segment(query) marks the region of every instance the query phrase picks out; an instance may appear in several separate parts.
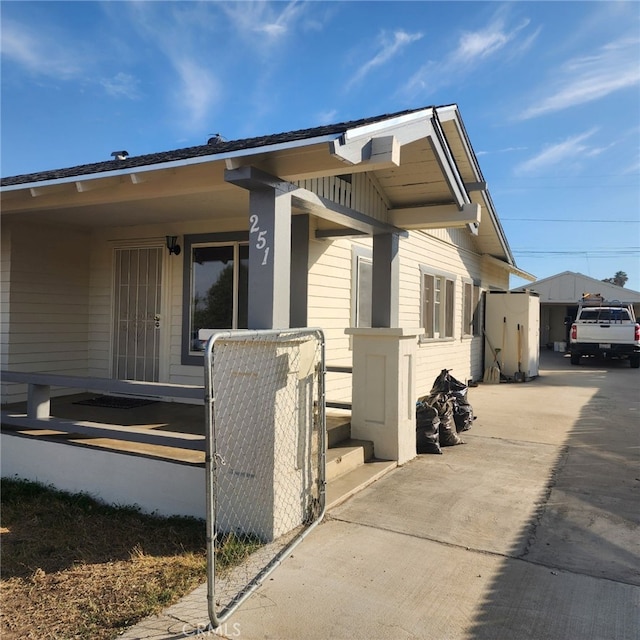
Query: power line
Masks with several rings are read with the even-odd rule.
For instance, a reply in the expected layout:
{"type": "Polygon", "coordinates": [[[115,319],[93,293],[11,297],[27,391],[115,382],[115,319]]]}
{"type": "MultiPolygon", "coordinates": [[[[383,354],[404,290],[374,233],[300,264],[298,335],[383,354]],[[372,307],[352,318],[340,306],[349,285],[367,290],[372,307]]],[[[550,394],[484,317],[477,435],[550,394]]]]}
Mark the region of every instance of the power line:
{"type": "Polygon", "coordinates": [[[534,250],[513,250],[514,255],[533,257],[579,256],[584,256],[597,258],[610,257],[633,256],[640,256],[640,248],[622,248],[620,249],[584,250],[566,250],[556,251],[534,250]]]}
{"type": "Polygon", "coordinates": [[[588,223],[625,223],[640,224],[640,220],[613,220],[597,219],[585,220],[577,218],[575,219],[561,219],[557,218],[553,219],[549,218],[510,218],[500,217],[501,221],[535,222],[552,222],[581,223],[579,224],[588,223]]]}

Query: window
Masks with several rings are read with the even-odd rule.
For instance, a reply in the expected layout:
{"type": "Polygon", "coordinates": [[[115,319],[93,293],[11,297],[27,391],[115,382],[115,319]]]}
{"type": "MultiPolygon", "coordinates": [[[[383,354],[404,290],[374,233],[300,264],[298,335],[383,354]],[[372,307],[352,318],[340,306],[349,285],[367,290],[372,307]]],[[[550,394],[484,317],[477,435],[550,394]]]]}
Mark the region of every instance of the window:
{"type": "Polygon", "coordinates": [[[352,305],[352,326],[357,327],[371,327],[372,301],[372,259],[370,253],[360,248],[354,248],[352,279],[353,284],[352,305]]]}
{"type": "Polygon", "coordinates": [[[248,281],[249,245],[240,241],[224,242],[206,242],[208,238],[224,238],[233,234],[210,235],[185,237],[185,269],[183,327],[185,334],[183,338],[183,364],[193,364],[200,363],[199,355],[204,349],[204,343],[199,340],[199,329],[227,329],[248,328],[248,281]]]}
{"type": "Polygon", "coordinates": [[[422,322],[426,338],[453,338],[455,286],[454,277],[437,274],[432,274],[422,271],[422,322]]]}
{"type": "Polygon", "coordinates": [[[463,309],[462,332],[464,336],[479,336],[481,333],[481,323],[480,286],[470,282],[465,282],[463,288],[463,309]]]}

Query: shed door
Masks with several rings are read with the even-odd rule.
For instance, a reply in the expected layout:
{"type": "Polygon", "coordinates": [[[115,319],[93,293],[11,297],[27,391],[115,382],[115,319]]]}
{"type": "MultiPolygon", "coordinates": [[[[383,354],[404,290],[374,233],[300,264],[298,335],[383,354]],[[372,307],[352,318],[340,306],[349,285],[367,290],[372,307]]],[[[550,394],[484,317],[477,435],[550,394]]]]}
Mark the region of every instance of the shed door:
{"type": "Polygon", "coordinates": [[[160,315],[161,305],[162,265],[162,247],[116,249],[115,254],[113,350],[113,377],[119,379],[158,382],[159,378],[160,315]]]}

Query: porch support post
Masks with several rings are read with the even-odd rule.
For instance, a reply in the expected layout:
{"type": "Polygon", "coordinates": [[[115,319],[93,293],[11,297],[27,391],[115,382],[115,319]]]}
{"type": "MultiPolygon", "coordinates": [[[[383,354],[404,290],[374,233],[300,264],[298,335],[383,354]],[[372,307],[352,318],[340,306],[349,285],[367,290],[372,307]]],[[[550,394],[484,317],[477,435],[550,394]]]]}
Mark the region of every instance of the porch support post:
{"type": "Polygon", "coordinates": [[[291,194],[277,187],[263,186],[250,189],[249,244],[248,329],[280,329],[289,327],[290,317],[291,221],[291,194]]]}
{"type": "Polygon", "coordinates": [[[48,385],[30,383],[28,386],[27,399],[27,416],[30,418],[34,418],[41,419],[50,417],[50,386],[48,385]]]}
{"type": "Polygon", "coordinates": [[[397,327],[399,323],[399,238],[397,234],[374,234],[373,240],[372,293],[372,327],[397,327]]]}
{"type": "Polygon", "coordinates": [[[415,409],[416,398],[415,371],[418,329],[388,328],[349,328],[345,332],[353,337],[353,360],[351,434],[353,438],[373,441],[374,453],[377,458],[397,461],[401,465],[416,456],[415,409]]]}
{"type": "Polygon", "coordinates": [[[298,328],[307,327],[308,313],[308,289],[309,231],[310,227],[308,215],[296,215],[291,218],[292,238],[290,312],[290,326],[298,328]]]}

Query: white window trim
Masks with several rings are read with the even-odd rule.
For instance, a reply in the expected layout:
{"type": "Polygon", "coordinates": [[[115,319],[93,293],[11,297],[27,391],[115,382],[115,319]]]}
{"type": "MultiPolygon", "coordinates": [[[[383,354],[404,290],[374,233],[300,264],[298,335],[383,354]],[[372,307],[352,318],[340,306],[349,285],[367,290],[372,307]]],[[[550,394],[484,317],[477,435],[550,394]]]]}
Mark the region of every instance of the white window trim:
{"type": "MultiPolygon", "coordinates": [[[[421,327],[424,332],[419,339],[419,343],[438,343],[451,342],[456,339],[456,318],[457,314],[456,307],[456,302],[458,282],[458,276],[452,273],[435,269],[424,265],[420,265],[420,319],[421,327]],[[453,286],[452,296],[453,300],[451,313],[452,313],[452,336],[437,336],[431,337],[426,335],[426,319],[424,316],[425,311],[424,290],[424,276],[431,276],[435,278],[443,278],[446,290],[446,281],[452,282],[453,286]]],[[[441,320],[446,326],[446,307],[441,315],[441,320]]],[[[443,302],[446,304],[446,298],[443,302]]]]}
{"type": "Polygon", "coordinates": [[[469,340],[482,336],[483,322],[482,315],[476,316],[473,306],[475,301],[477,308],[477,313],[481,314],[482,310],[483,294],[483,290],[478,280],[470,278],[462,278],[462,297],[461,320],[461,338],[464,340],[469,340]],[[471,324],[470,322],[471,332],[467,331],[468,328],[465,321],[466,285],[471,285],[471,324]],[[477,323],[478,329],[476,334],[475,330],[475,325],[474,318],[479,318],[477,323]],[[477,299],[474,297],[477,290],[477,299]]]}
{"type": "Polygon", "coordinates": [[[364,247],[352,246],[351,293],[351,302],[350,327],[358,327],[358,318],[359,286],[359,263],[361,260],[370,262],[373,265],[373,255],[372,250],[364,247]]]}

